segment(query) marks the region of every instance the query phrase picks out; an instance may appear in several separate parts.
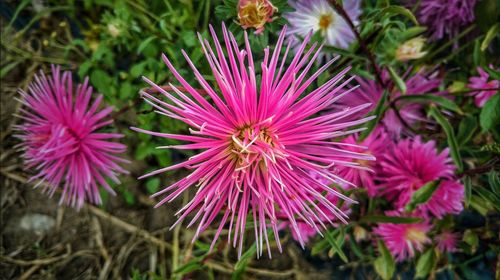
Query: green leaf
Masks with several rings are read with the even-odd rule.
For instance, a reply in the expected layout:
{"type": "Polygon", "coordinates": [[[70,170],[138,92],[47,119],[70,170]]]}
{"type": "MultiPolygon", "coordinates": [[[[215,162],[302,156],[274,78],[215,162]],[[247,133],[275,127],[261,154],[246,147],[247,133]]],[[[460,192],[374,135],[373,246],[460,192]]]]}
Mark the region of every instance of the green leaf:
{"type": "Polygon", "coordinates": [[[92,65],[92,61],[88,60],[86,61],[80,65],[78,72],[78,75],[82,80],[84,76],[86,76],[89,70],[92,65]]]}
{"type": "Polygon", "coordinates": [[[135,203],[135,197],[133,193],[126,189],[124,189],[122,193],[122,195],[124,199],[128,205],[134,205],[135,203]]]}
{"type": "Polygon", "coordinates": [[[242,277],[246,269],[248,263],[251,258],[255,255],[256,251],[256,243],[254,243],[241,257],[236,264],[235,263],[234,270],[235,270],[232,276],[232,280],[238,279],[242,279],[242,277]]]}
{"type": "Polygon", "coordinates": [[[480,115],[480,123],[483,133],[491,129],[500,123],[500,94],[496,94],[489,99],[485,104],[482,109],[480,115]]]}
{"type": "Polygon", "coordinates": [[[400,101],[414,102],[423,103],[427,102],[431,103],[435,103],[442,107],[443,108],[456,112],[460,114],[463,114],[463,112],[458,105],[455,104],[454,101],[444,97],[435,95],[427,94],[424,94],[420,95],[403,95],[398,97],[397,100],[400,101]]]}
{"type": "Polygon", "coordinates": [[[465,176],[463,179],[465,190],[465,206],[468,208],[471,202],[472,185],[472,181],[470,177],[469,176],[465,176]]]}
{"type": "Polygon", "coordinates": [[[18,61],[14,61],[2,67],[0,71],[0,78],[2,78],[6,75],[12,70],[21,62],[23,61],[19,60],[16,60],[18,61]]]}
{"type": "Polygon", "coordinates": [[[419,25],[419,24],[416,18],[410,10],[401,6],[392,5],[390,6],[385,8],[380,11],[380,15],[382,16],[386,14],[402,15],[402,16],[406,17],[412,21],[415,25],[419,25]]]}
{"type": "Polygon", "coordinates": [[[372,120],[367,123],[367,129],[361,133],[358,142],[362,142],[373,130],[376,126],[382,117],[384,113],[387,108],[385,105],[386,101],[388,97],[388,91],[384,90],[383,94],[378,103],[374,111],[373,115],[377,116],[372,120]]]}
{"type": "Polygon", "coordinates": [[[143,41],[140,44],[137,49],[137,54],[141,54],[142,51],[155,39],[156,39],[156,36],[154,35],[147,38],[143,41]]]}
{"type": "Polygon", "coordinates": [[[487,204],[487,205],[490,209],[494,208],[498,211],[500,211],[500,197],[496,195],[495,194],[484,187],[480,186],[475,186],[474,191],[480,195],[487,204]]]}
{"type": "Polygon", "coordinates": [[[396,86],[398,88],[402,95],[405,95],[407,90],[406,85],[402,78],[397,74],[393,68],[389,66],[388,68],[390,75],[396,86]]]}
{"type": "Polygon", "coordinates": [[[421,218],[411,217],[395,217],[391,216],[375,215],[367,215],[362,217],[359,221],[361,223],[383,223],[404,224],[409,224],[421,222],[422,220],[421,218]]]}
{"type": "Polygon", "coordinates": [[[177,275],[181,276],[190,272],[198,270],[204,267],[203,266],[200,262],[201,260],[201,258],[196,258],[191,261],[183,265],[176,270],[175,269],[174,274],[179,274],[177,275]]]}
{"type": "Polygon", "coordinates": [[[419,35],[427,30],[427,28],[423,26],[416,26],[409,28],[401,33],[401,40],[404,41],[411,39],[419,35]]]}
{"type": "Polygon", "coordinates": [[[482,43],[481,42],[481,46],[480,50],[484,52],[488,47],[491,42],[494,38],[500,31],[500,23],[496,23],[495,25],[491,26],[491,27],[488,31],[482,43]]]}
{"type": "Polygon", "coordinates": [[[160,179],[156,177],[155,178],[149,179],[147,180],[146,184],[146,188],[149,194],[152,194],[157,192],[160,185],[160,179]]]}
{"type": "Polygon", "coordinates": [[[343,240],[335,240],[333,236],[329,231],[325,231],[325,237],[328,242],[332,247],[333,252],[338,254],[341,259],[346,263],[348,263],[348,259],[347,257],[342,250],[341,245],[338,244],[341,243],[343,244],[343,240]]]}
{"type": "Polygon", "coordinates": [[[441,126],[445,132],[450,150],[451,155],[454,161],[458,168],[458,172],[461,172],[463,169],[463,165],[459,151],[457,141],[455,137],[455,134],[451,125],[447,119],[443,116],[436,106],[431,106],[429,111],[429,115],[433,117],[441,126]]]}
{"type": "Polygon", "coordinates": [[[472,195],[471,198],[470,206],[482,215],[482,216],[486,216],[490,210],[493,210],[493,208],[489,203],[489,202],[484,199],[480,196],[476,195],[472,195]]]}
{"type": "Polygon", "coordinates": [[[500,71],[498,71],[494,69],[487,67],[482,68],[489,74],[491,78],[496,80],[500,80],[500,71]]]}
{"type": "Polygon", "coordinates": [[[353,234],[350,234],[349,242],[350,246],[351,249],[354,254],[360,259],[364,259],[365,257],[363,253],[361,248],[358,245],[353,234]]]}
{"type": "Polygon", "coordinates": [[[488,174],[488,178],[490,186],[493,192],[498,196],[500,196],[500,177],[498,172],[491,170],[488,174]]]}
{"type": "Polygon", "coordinates": [[[426,184],[414,192],[411,198],[409,203],[405,206],[405,211],[409,212],[413,211],[416,207],[417,205],[425,203],[431,198],[434,192],[438,189],[440,182],[440,180],[435,180],[437,181],[432,181],[426,184]]]}
{"type": "Polygon", "coordinates": [[[91,85],[92,84],[93,84],[97,90],[99,92],[103,94],[107,95],[112,91],[110,91],[112,83],[112,79],[109,75],[109,74],[104,71],[100,69],[95,69],[97,70],[93,70],[90,76],[91,85]]]}
{"type": "Polygon", "coordinates": [[[316,242],[312,248],[311,253],[311,255],[316,255],[321,252],[323,251],[328,247],[328,243],[330,243],[325,239],[323,239],[318,242],[316,242]]]}
{"type": "Polygon", "coordinates": [[[378,240],[378,247],[380,254],[380,255],[374,262],[374,266],[375,270],[380,277],[385,280],[391,279],[395,271],[396,266],[393,258],[389,251],[385,245],[381,240],[378,240]]]}
{"type": "Polygon", "coordinates": [[[463,241],[467,244],[472,247],[477,247],[479,243],[479,239],[476,233],[469,229],[466,229],[463,236],[463,241]]]}
{"type": "Polygon", "coordinates": [[[476,131],[478,127],[476,117],[472,116],[465,116],[467,117],[463,118],[459,125],[457,136],[457,141],[459,146],[463,146],[474,136],[476,131]]]}
{"type": "Polygon", "coordinates": [[[434,268],[436,264],[436,257],[434,248],[430,248],[424,253],[420,256],[417,262],[416,269],[416,278],[423,278],[427,276],[434,268]]]}

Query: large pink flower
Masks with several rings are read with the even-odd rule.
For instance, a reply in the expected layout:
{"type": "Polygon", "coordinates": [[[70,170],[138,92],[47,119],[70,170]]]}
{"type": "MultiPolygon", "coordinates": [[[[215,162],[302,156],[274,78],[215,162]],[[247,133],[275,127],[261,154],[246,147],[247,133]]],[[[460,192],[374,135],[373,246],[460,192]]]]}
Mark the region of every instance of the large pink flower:
{"type": "MultiPolygon", "coordinates": [[[[356,161],[346,163],[337,167],[339,176],[356,185],[366,189],[369,196],[372,197],[376,195],[378,190],[375,180],[375,174],[377,166],[375,161],[355,160],[356,161]]],[[[363,148],[358,147],[357,137],[352,135],[346,138],[341,142],[345,144],[342,148],[349,151],[356,152],[366,152],[376,157],[376,158],[381,157],[392,145],[392,141],[381,127],[377,128],[360,144],[363,148]]]]}
{"type": "MultiPolygon", "coordinates": [[[[372,104],[359,113],[365,115],[375,109],[383,94],[384,88],[374,80],[359,78],[355,78],[359,85],[352,93],[343,97],[335,107],[348,108],[357,106],[361,104],[370,103],[372,104]]],[[[406,88],[406,95],[416,95],[427,94],[437,90],[442,80],[435,76],[438,73],[429,73],[424,70],[421,70],[405,80],[406,88]]],[[[426,121],[423,113],[423,109],[422,105],[414,102],[404,104],[397,102],[399,109],[399,113],[401,117],[408,125],[412,125],[420,121],[426,121]]],[[[404,132],[404,126],[400,119],[397,115],[393,108],[388,108],[381,121],[382,124],[389,133],[397,138],[404,132]]],[[[382,73],[382,80],[389,85],[391,81],[388,70],[382,73]]],[[[394,90],[389,94],[392,99],[398,98],[402,94],[393,86],[394,90]]],[[[441,91],[436,94],[441,94],[441,91]]]]}
{"type": "MultiPolygon", "coordinates": [[[[374,233],[381,237],[391,254],[399,261],[403,261],[406,259],[414,257],[416,252],[422,252],[425,245],[431,243],[431,239],[426,234],[431,230],[432,226],[427,222],[420,222],[422,223],[406,224],[380,223],[373,231],[374,233]]],[[[393,216],[397,216],[401,215],[394,211],[389,211],[386,215],[393,216]]]]}
{"type": "Polygon", "coordinates": [[[329,139],[357,132],[350,127],[366,122],[369,118],[345,121],[351,115],[363,109],[366,105],[326,114],[317,114],[341,98],[342,88],[351,81],[340,82],[349,69],[344,70],[316,89],[308,90],[313,81],[332,64],[333,59],[307,78],[307,74],[313,65],[319,50],[315,51],[316,45],[304,52],[310,35],[306,37],[298,52],[292,58],[289,66],[284,65],[288,51],[279,61],[286,28],[282,31],[274,51],[263,49],[264,61],[255,64],[247,35],[244,48],[240,49],[233,35],[223,27],[225,51],[210,27],[215,49],[200,36],[200,41],[215,80],[215,88],[201,75],[184,51],[183,53],[200,85],[207,94],[211,102],[204,97],[180,75],[165,55],[163,59],[172,73],[187,92],[182,92],[172,85],[173,93],[167,92],[149,80],[144,79],[171,102],[166,102],[147,93],[142,94],[161,114],[184,122],[192,127],[190,135],[178,135],[134,129],[155,136],[192,142],[188,144],[173,146],[169,148],[205,150],[185,161],[150,173],[145,177],[180,168],[188,168],[193,172],[155,195],[171,192],[158,205],[171,201],[189,188],[198,188],[195,197],[178,212],[180,222],[190,214],[195,214],[189,226],[198,223],[194,238],[214,223],[218,213],[222,213],[212,246],[227,223],[229,228],[229,238],[233,237],[233,246],[238,245],[241,255],[247,218],[250,214],[254,225],[259,255],[262,254],[263,240],[268,243],[268,228],[273,230],[279,247],[277,211],[282,212],[290,224],[291,230],[298,233],[297,217],[324,228],[327,215],[322,209],[326,209],[341,221],[345,222],[345,214],[323,195],[324,192],[350,200],[325,184],[311,177],[311,172],[338,184],[348,183],[327,167],[336,164],[338,158],[365,160],[373,160],[372,155],[356,154],[337,148],[338,144],[329,139]],[[257,75],[256,66],[260,68],[257,75]]]}
{"type": "Polygon", "coordinates": [[[88,78],[74,90],[71,72],[67,71],[61,74],[59,67],[52,66],[52,77],[46,77],[42,72],[29,87],[29,93],[20,90],[26,109],[20,109],[24,123],[15,127],[20,133],[16,136],[22,140],[26,169],[32,169],[38,172],[31,180],[40,179],[50,184],[49,194],[53,195],[56,190],[62,188],[61,202],[80,208],[86,199],[95,204],[101,204],[101,199],[98,186],[102,186],[110,193],[115,194],[104,177],[107,177],[118,183],[117,173],[128,173],[116,163],[119,162],[128,162],[114,155],[124,152],[126,147],[122,144],[106,141],[112,138],[120,138],[124,135],[114,133],[96,132],[100,129],[112,123],[111,119],[105,120],[114,108],[108,107],[99,111],[99,106],[102,100],[102,96],[97,97],[89,108],[93,88],[88,85],[88,78]]]}
{"type": "Polygon", "coordinates": [[[419,189],[427,183],[440,179],[444,180],[439,184],[438,188],[427,202],[418,206],[418,209],[426,213],[431,213],[437,217],[441,217],[447,213],[457,213],[461,211],[464,191],[462,185],[452,179],[455,169],[447,149],[443,150],[440,154],[436,149],[434,140],[426,143],[422,142],[419,136],[417,138],[400,140],[393,148],[388,150],[382,158],[378,158],[381,169],[377,177],[381,182],[381,194],[386,195],[389,199],[394,200],[395,206],[399,209],[404,207],[410,200],[414,192],[419,189]]]}
{"type": "Polygon", "coordinates": [[[496,80],[492,80],[488,81],[489,79],[489,74],[480,67],[477,68],[479,76],[469,78],[469,82],[468,87],[472,89],[481,89],[483,90],[473,92],[469,95],[475,96],[475,104],[479,107],[483,107],[486,102],[494,95],[499,91],[500,85],[500,81],[496,80]]]}

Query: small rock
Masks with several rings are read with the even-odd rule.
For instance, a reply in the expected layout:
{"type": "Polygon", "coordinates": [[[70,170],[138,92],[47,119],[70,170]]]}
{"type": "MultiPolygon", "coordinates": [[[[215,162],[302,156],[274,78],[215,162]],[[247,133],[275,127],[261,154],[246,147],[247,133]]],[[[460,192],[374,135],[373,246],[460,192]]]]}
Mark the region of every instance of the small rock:
{"type": "Polygon", "coordinates": [[[23,230],[34,232],[38,234],[42,234],[51,231],[55,224],[55,219],[48,215],[33,213],[35,214],[27,214],[23,216],[20,220],[19,227],[23,230]]]}

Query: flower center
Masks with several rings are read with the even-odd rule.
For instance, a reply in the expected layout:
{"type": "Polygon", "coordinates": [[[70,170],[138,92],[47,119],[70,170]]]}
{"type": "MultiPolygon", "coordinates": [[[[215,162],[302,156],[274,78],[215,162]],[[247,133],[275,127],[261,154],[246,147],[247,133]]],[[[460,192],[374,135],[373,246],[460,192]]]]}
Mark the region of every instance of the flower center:
{"type": "Polygon", "coordinates": [[[250,126],[246,126],[237,130],[231,137],[231,144],[230,146],[231,152],[237,160],[237,170],[244,170],[252,165],[263,163],[265,167],[269,162],[276,163],[276,158],[280,158],[284,157],[283,148],[278,146],[278,136],[265,127],[250,126]]]}
{"type": "Polygon", "coordinates": [[[276,9],[270,2],[266,1],[251,1],[245,5],[240,7],[238,15],[241,24],[248,27],[252,27],[257,28],[263,26],[269,19],[272,15],[275,9],[276,9]]]}
{"type": "Polygon", "coordinates": [[[332,23],[333,19],[333,15],[331,14],[324,14],[320,16],[319,23],[319,27],[322,31],[326,31],[331,23],[332,23]]]}
{"type": "Polygon", "coordinates": [[[423,231],[416,228],[409,228],[406,232],[406,239],[410,241],[414,241],[418,243],[424,243],[426,240],[426,233],[423,231]]]}

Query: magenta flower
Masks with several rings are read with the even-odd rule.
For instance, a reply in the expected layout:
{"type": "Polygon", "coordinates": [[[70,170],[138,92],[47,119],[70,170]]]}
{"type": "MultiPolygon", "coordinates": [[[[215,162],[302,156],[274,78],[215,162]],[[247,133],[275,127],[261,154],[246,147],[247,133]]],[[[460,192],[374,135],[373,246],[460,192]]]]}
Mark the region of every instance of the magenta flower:
{"type": "Polygon", "coordinates": [[[452,180],[455,168],[448,153],[448,149],[443,150],[440,154],[436,149],[434,140],[423,144],[419,136],[418,138],[401,140],[391,149],[387,151],[383,157],[379,158],[379,163],[381,167],[378,178],[381,182],[381,190],[380,194],[387,196],[390,200],[394,200],[395,205],[397,209],[402,209],[410,200],[413,193],[427,183],[440,179],[444,180],[439,184],[438,189],[434,192],[432,197],[426,203],[418,205],[418,210],[425,214],[430,213],[437,217],[441,217],[447,213],[459,213],[462,209],[462,203],[464,195],[464,187],[459,183],[452,180]]]}
{"type": "Polygon", "coordinates": [[[442,233],[438,234],[435,238],[438,250],[442,252],[456,252],[457,250],[457,243],[458,245],[460,235],[457,233],[455,233],[447,231],[443,231],[442,233]]]}
{"type": "Polygon", "coordinates": [[[98,185],[102,187],[111,194],[116,194],[106,181],[106,177],[119,184],[117,173],[128,173],[116,163],[127,161],[114,155],[124,152],[127,146],[106,140],[114,138],[120,138],[124,135],[114,133],[96,132],[100,129],[110,124],[114,121],[106,118],[114,108],[110,107],[98,111],[103,96],[97,97],[89,108],[92,92],[92,87],[88,85],[88,78],[82,84],[78,84],[74,92],[71,72],[67,71],[61,74],[59,67],[52,66],[52,77],[46,77],[42,71],[40,76],[35,76],[35,81],[29,85],[29,93],[19,90],[26,109],[20,109],[24,123],[15,127],[20,133],[16,136],[23,141],[20,145],[23,149],[26,168],[35,170],[39,173],[29,180],[41,179],[50,185],[49,193],[52,197],[56,190],[62,188],[61,201],[76,208],[81,208],[86,200],[99,205],[101,201],[98,185]]]}
{"type": "MultiPolygon", "coordinates": [[[[374,161],[354,160],[356,161],[339,166],[337,171],[339,175],[346,180],[358,186],[360,186],[366,189],[369,196],[374,197],[377,193],[378,189],[375,180],[376,162],[374,161]]],[[[372,155],[376,158],[381,157],[392,145],[391,139],[387,135],[382,128],[376,128],[360,145],[365,148],[360,148],[357,143],[357,137],[353,136],[349,136],[342,141],[345,145],[342,149],[355,152],[366,152],[372,155]]]]}
{"type": "MultiPolygon", "coordinates": [[[[359,78],[356,79],[360,86],[351,93],[342,98],[338,104],[334,106],[338,108],[352,107],[367,103],[372,105],[359,112],[362,116],[374,110],[376,106],[383,94],[384,88],[375,81],[359,78]]],[[[407,88],[406,95],[414,95],[427,94],[438,89],[442,80],[435,76],[438,73],[428,73],[424,70],[420,70],[412,76],[406,79],[406,86],[407,88]]],[[[412,125],[420,121],[426,122],[422,105],[417,103],[409,103],[401,104],[397,102],[399,109],[399,113],[401,117],[408,125],[412,125]]],[[[381,121],[383,126],[392,137],[397,138],[403,133],[408,134],[410,133],[404,130],[404,126],[393,109],[389,108],[385,113],[381,121]]],[[[382,72],[382,78],[386,84],[390,84],[391,80],[388,71],[382,72]]],[[[390,95],[392,99],[399,97],[401,94],[395,86],[390,95]]],[[[442,92],[438,92],[435,94],[442,94],[442,92]]]]}
{"type": "Polygon", "coordinates": [[[419,22],[427,27],[430,33],[429,38],[434,41],[444,38],[445,36],[450,39],[455,37],[468,24],[474,20],[474,8],[477,1],[473,0],[408,0],[408,6],[412,8],[418,3],[420,3],[419,9],[417,15],[419,22]]]}
{"type": "Polygon", "coordinates": [[[204,150],[186,161],[145,174],[143,178],[179,168],[191,169],[192,173],[156,194],[171,193],[159,202],[158,206],[171,201],[190,188],[198,188],[195,197],[178,212],[179,218],[176,225],[190,214],[195,214],[188,226],[198,223],[194,238],[214,223],[219,222],[212,246],[227,223],[230,231],[228,235],[241,255],[247,218],[252,217],[259,255],[262,255],[263,241],[268,244],[268,229],[272,229],[279,247],[277,212],[282,212],[292,231],[300,235],[297,219],[320,225],[317,229],[326,227],[323,219],[329,217],[322,209],[326,209],[342,222],[346,222],[346,215],[324,196],[323,192],[351,201],[326,184],[314,179],[310,174],[315,174],[337,184],[349,184],[345,180],[329,170],[329,166],[339,163],[337,158],[365,160],[373,160],[373,156],[346,151],[338,148],[338,143],[329,140],[360,131],[351,127],[365,122],[372,118],[344,121],[368,105],[361,105],[348,110],[318,114],[340,98],[343,87],[352,79],[340,82],[349,69],[344,70],[321,86],[311,91],[307,90],[311,83],[335,61],[330,61],[306,79],[307,73],[313,65],[321,48],[315,51],[315,43],[309,51],[304,51],[311,35],[307,35],[299,51],[292,58],[289,66],[284,66],[288,50],[279,61],[286,28],[281,33],[274,51],[267,48],[263,50],[264,62],[255,64],[250,44],[246,35],[244,49],[239,48],[233,35],[223,25],[224,50],[210,26],[215,48],[199,36],[207,60],[212,70],[216,88],[212,87],[195,67],[185,52],[183,53],[200,85],[211,100],[211,104],[181,76],[167,57],[163,55],[163,60],[186,92],[182,92],[172,85],[175,95],[164,90],[146,78],[145,80],[172,103],[167,103],[147,93],[142,93],[147,102],[153,105],[160,114],[180,120],[192,127],[190,135],[178,135],[148,131],[138,128],[134,130],[155,136],[192,142],[188,144],[172,146],[168,148],[204,150]],[[255,66],[260,66],[258,78],[255,66]],[[216,221],[219,212],[223,216],[216,221]]]}
{"type": "MultiPolygon", "coordinates": [[[[287,19],[289,28],[287,32],[287,36],[292,43],[297,43],[298,46],[299,39],[304,37],[311,32],[319,32],[325,45],[329,46],[333,46],[341,48],[348,48],[350,44],[356,39],[355,35],[345,20],[334,9],[326,0],[288,0],[289,4],[295,11],[284,14],[284,18],[287,19]]],[[[343,7],[355,25],[358,25],[358,19],[361,13],[360,0],[343,0],[343,7]]],[[[320,58],[325,57],[321,53],[320,58]]]]}
{"type": "MultiPolygon", "coordinates": [[[[469,82],[468,87],[471,89],[484,89],[484,90],[472,92],[470,95],[475,97],[475,104],[479,107],[483,107],[486,102],[494,95],[497,93],[500,87],[500,81],[494,80],[489,81],[489,74],[480,67],[477,68],[479,76],[469,78],[469,82]]],[[[492,68],[492,65],[489,66],[492,68]]]]}
{"type": "MultiPolygon", "coordinates": [[[[425,245],[431,243],[431,239],[426,234],[431,230],[432,226],[428,222],[424,221],[425,222],[410,224],[381,223],[372,231],[377,235],[381,237],[388,249],[397,261],[403,261],[409,258],[413,258],[415,256],[415,252],[422,252],[425,245]]],[[[400,216],[400,214],[395,211],[389,211],[385,213],[389,216],[400,216]]]]}
{"type": "Polygon", "coordinates": [[[447,214],[456,214],[460,213],[463,209],[464,195],[465,190],[463,185],[458,181],[446,180],[441,182],[438,188],[427,203],[418,206],[418,210],[422,211],[426,213],[432,213],[436,217],[441,218],[447,214]]]}

